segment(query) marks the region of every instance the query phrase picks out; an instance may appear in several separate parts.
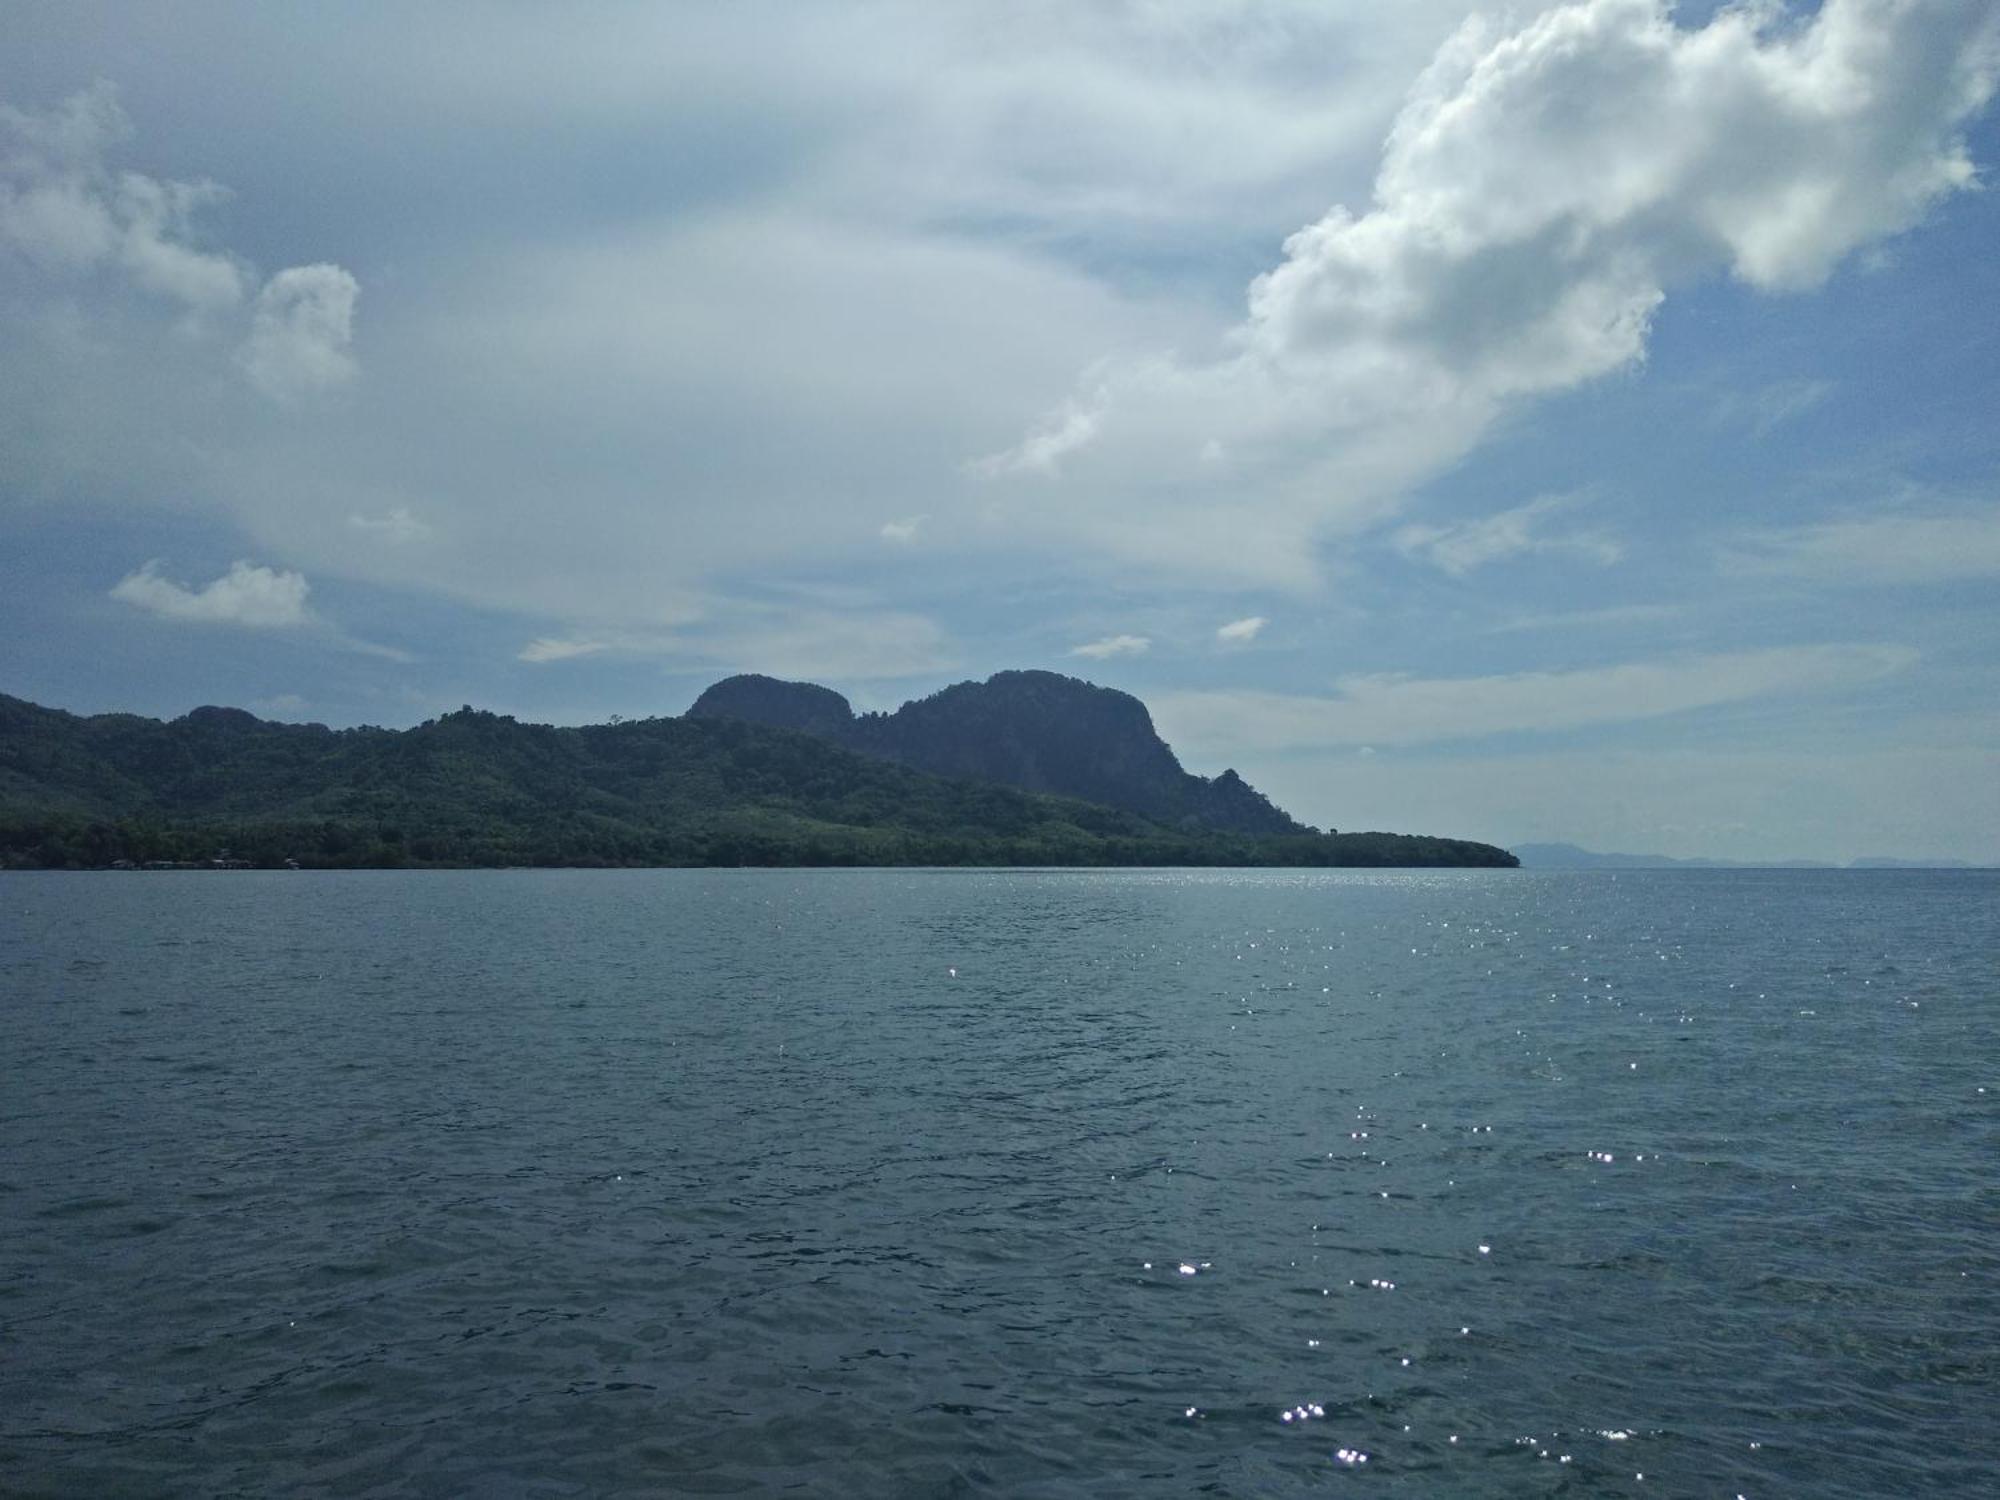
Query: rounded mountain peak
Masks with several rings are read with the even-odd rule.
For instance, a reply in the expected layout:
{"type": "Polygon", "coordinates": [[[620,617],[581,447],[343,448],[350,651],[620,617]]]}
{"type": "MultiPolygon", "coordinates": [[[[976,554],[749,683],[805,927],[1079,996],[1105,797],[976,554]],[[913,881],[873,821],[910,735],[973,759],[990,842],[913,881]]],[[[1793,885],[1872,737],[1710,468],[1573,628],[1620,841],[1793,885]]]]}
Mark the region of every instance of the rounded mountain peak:
{"type": "Polygon", "coordinates": [[[817,684],[786,681],[759,674],[741,674],[721,680],[704,691],[686,711],[689,718],[727,718],[828,737],[841,735],[853,722],[852,706],[841,694],[817,684]]]}
{"type": "Polygon", "coordinates": [[[181,722],[198,728],[233,731],[261,728],[263,722],[254,715],[240,708],[204,705],[193,709],[183,716],[181,722]]]}

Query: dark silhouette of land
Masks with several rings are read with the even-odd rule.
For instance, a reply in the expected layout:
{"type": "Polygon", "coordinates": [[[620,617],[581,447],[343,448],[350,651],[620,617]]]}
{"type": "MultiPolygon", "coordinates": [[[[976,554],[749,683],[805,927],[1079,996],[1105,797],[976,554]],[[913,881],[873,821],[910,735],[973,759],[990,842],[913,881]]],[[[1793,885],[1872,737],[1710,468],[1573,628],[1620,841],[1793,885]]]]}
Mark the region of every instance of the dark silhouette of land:
{"type": "Polygon", "coordinates": [[[124,714],[78,716],[0,695],[0,865],[17,868],[81,868],[172,863],[321,867],[843,865],[1513,866],[1513,855],[1485,843],[1383,833],[1318,833],[1291,820],[1229,772],[1210,781],[1183,772],[1136,699],[1039,672],[946,691],[892,715],[845,719],[882,738],[861,754],[836,742],[846,701],[820,688],[783,701],[828,710],[826,726],[787,727],[716,709],[739,690],[720,683],[691,714],[561,729],[465,708],[405,731],[268,722],[239,709],[205,707],[168,722],[124,714]]]}
{"type": "Polygon", "coordinates": [[[855,716],[845,698],[824,687],[749,674],[727,678],[706,690],[688,710],[689,717],[734,719],[804,732],[856,752],[940,775],[982,780],[1119,807],[1169,827],[1267,835],[1315,833],[1283,812],[1229,769],[1211,780],[1188,773],[1155,730],[1145,704],[1129,694],[1046,671],[1005,671],[982,682],[960,682],[890,713],[855,716]]]}

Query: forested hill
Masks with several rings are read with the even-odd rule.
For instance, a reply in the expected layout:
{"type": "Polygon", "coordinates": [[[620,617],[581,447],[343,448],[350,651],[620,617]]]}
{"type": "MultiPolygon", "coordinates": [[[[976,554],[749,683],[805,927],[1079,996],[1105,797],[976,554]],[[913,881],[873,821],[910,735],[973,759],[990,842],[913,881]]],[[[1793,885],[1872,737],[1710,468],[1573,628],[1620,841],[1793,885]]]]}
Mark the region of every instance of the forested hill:
{"type": "Polygon", "coordinates": [[[941,775],[974,777],[1028,790],[1075,797],[1124,809],[1165,825],[1253,834],[1311,833],[1228,769],[1213,779],[1190,774],[1156,732],[1145,704],[1129,694],[1046,671],[1004,671],[983,682],[961,682],[886,714],[855,715],[843,696],[817,684],[787,682],[755,674],[727,678],[706,690],[687,711],[691,718],[733,718],[810,733],[852,750],[941,775]]]}
{"type": "Polygon", "coordinates": [[[406,731],[270,723],[237,709],[203,708],[168,723],[129,715],[80,717],[0,695],[0,863],[16,867],[95,867],[125,861],[212,861],[224,851],[256,865],[377,866],[856,864],[1504,865],[1513,857],[1486,844],[1382,834],[1262,837],[1173,829],[1126,811],[977,781],[946,779],[846,751],[806,734],[726,719],[655,719],[573,728],[532,725],[468,708],[406,731]]]}

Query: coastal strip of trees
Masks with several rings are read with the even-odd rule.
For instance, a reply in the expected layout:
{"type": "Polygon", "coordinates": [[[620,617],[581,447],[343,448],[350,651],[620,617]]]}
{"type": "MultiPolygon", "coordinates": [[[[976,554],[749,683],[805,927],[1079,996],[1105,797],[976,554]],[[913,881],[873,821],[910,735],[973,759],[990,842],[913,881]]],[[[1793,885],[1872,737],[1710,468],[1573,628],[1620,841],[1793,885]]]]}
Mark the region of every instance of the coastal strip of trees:
{"type": "Polygon", "coordinates": [[[165,865],[337,868],[936,865],[1061,866],[1498,866],[1516,863],[1507,851],[1469,841],[1382,833],[1249,834],[1158,822],[1128,810],[976,780],[933,775],[851,752],[795,731],[723,719],[659,718],[571,728],[536,725],[468,708],[404,731],[270,723],[236,709],[205,708],[168,723],[129,715],[79,717],[0,695],[0,867],[62,869],[165,865]]]}

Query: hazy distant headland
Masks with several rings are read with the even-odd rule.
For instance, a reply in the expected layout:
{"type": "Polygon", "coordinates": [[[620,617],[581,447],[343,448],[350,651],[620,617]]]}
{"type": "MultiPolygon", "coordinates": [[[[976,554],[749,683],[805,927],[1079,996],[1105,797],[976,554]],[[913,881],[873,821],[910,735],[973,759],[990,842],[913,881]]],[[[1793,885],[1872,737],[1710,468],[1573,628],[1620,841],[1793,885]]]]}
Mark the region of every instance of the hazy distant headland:
{"type": "Polygon", "coordinates": [[[1800,860],[1746,861],[1697,857],[1679,858],[1661,855],[1596,852],[1568,843],[1519,843],[1512,847],[1523,868],[1536,869],[1823,869],[1962,869],[1981,868],[1966,861],[1950,859],[1908,859],[1878,856],[1858,858],[1844,865],[1828,862],[1800,860]]]}
{"type": "Polygon", "coordinates": [[[324,867],[870,865],[1515,866],[1515,856],[1490,844],[1427,836],[1319,831],[1295,821],[1230,770],[1210,779],[1187,773],[1158,735],[1142,702],[1128,695],[1047,672],[1004,672],[984,683],[961,683],[888,714],[857,715],[829,689],[759,677],[731,677],[706,691],[687,714],[560,729],[466,708],[404,731],[270,722],[236,708],[204,707],[169,722],[122,714],[81,717],[0,694],[0,868],[93,868],[146,863],[324,867]]]}

